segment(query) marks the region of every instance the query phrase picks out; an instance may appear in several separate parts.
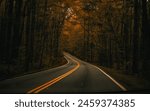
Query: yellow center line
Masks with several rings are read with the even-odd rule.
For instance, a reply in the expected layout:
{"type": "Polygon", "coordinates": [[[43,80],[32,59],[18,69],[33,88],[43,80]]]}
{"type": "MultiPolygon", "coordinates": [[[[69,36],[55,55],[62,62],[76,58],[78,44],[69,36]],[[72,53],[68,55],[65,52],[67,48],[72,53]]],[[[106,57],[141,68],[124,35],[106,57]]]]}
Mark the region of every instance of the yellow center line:
{"type": "Polygon", "coordinates": [[[77,66],[72,69],[69,71],[54,79],[49,81],[49,82],[44,83],[44,84],[37,87],[27,92],[29,94],[33,93],[36,94],[51,86],[56,83],[68,76],[78,69],[80,67],[80,63],[79,62],[75,60],[70,57],[67,58],[69,58],[76,63],[77,63],[77,66]]]}

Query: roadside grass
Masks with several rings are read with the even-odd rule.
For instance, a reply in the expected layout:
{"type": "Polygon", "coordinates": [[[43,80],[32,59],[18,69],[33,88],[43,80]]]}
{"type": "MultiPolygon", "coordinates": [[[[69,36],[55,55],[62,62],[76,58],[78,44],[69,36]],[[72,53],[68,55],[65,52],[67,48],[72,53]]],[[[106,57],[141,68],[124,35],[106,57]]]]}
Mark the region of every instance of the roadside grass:
{"type": "Polygon", "coordinates": [[[147,91],[149,92],[150,90],[150,81],[143,77],[139,77],[134,75],[128,74],[126,74],[121,71],[113,69],[100,66],[97,67],[99,67],[108,74],[120,83],[129,91],[144,91],[142,92],[147,91]]]}

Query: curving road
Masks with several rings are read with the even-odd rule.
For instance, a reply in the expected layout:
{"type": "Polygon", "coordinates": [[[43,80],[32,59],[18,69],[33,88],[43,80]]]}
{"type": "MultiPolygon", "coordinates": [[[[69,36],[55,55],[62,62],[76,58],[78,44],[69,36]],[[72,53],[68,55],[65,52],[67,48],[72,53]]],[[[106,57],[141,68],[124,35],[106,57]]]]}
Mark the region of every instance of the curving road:
{"type": "Polygon", "coordinates": [[[82,61],[71,55],[67,53],[64,54],[68,62],[67,64],[59,67],[44,71],[27,75],[24,76],[11,79],[0,82],[0,93],[19,93],[23,94],[27,93],[29,94],[36,93],[34,94],[41,93],[111,93],[123,91],[127,90],[119,83],[99,68],[86,62],[82,61]]]}

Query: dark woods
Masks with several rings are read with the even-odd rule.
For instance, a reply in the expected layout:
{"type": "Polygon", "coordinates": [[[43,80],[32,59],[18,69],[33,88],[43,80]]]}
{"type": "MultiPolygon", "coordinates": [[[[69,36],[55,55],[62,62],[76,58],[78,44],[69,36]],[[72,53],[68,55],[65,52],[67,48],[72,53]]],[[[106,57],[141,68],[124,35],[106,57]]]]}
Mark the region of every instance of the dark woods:
{"type": "MultiPolygon", "coordinates": [[[[150,32],[150,0],[0,0],[0,72],[2,79],[15,76],[13,74],[28,72],[38,69],[55,66],[62,62],[63,58],[62,52],[63,48],[67,51],[87,61],[100,64],[100,65],[113,68],[122,70],[128,74],[134,74],[136,75],[150,77],[150,32]],[[77,18],[73,24],[78,24],[83,28],[79,31],[77,31],[76,35],[70,39],[65,39],[62,33],[66,27],[67,23],[71,17],[71,15],[75,15],[77,18]],[[67,19],[68,13],[70,13],[69,17],[67,19]]],[[[69,31],[69,27],[67,30],[69,31]]]]}
{"type": "MultiPolygon", "coordinates": [[[[83,31],[77,30],[81,33],[80,38],[76,37],[72,38],[73,39],[69,41],[77,41],[73,44],[77,44],[71,49],[68,48],[71,47],[66,45],[66,50],[87,61],[91,62],[107,67],[118,69],[122,71],[127,74],[133,74],[137,76],[143,76],[150,77],[150,39],[150,0],[80,0],[81,2],[80,7],[83,8],[79,11],[75,11],[79,19],[76,21],[81,23],[83,31]]],[[[64,38],[68,38],[66,36],[64,33],[64,38]]]]}
{"type": "Polygon", "coordinates": [[[33,70],[38,69],[44,68],[49,66],[50,67],[54,66],[61,62],[63,56],[60,52],[59,40],[61,33],[62,28],[65,17],[66,7],[59,1],[61,0],[0,0],[0,71],[1,77],[5,78],[9,77],[13,77],[13,74],[20,73],[28,72],[33,70]]]}

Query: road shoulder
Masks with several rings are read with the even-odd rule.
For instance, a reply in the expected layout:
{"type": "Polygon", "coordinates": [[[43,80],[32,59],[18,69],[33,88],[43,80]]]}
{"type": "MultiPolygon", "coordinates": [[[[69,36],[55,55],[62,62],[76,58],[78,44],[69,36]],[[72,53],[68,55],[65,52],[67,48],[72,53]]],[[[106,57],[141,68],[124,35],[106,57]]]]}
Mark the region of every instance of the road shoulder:
{"type": "Polygon", "coordinates": [[[126,74],[122,74],[124,73],[118,70],[113,69],[100,66],[97,67],[99,67],[112,77],[115,79],[124,86],[129,90],[127,91],[140,91],[144,90],[144,91],[148,89],[149,89],[150,85],[150,82],[144,78],[140,77],[135,77],[137,76],[126,74]]]}

